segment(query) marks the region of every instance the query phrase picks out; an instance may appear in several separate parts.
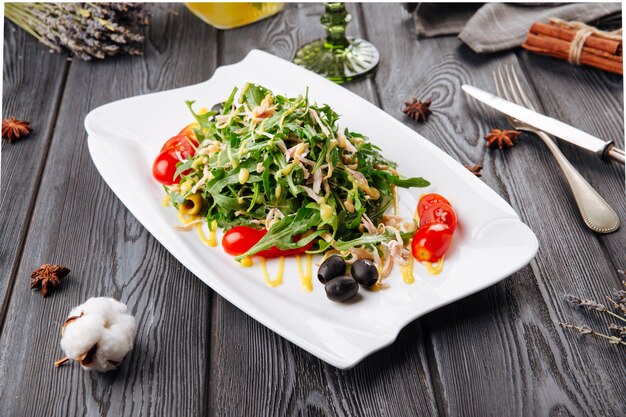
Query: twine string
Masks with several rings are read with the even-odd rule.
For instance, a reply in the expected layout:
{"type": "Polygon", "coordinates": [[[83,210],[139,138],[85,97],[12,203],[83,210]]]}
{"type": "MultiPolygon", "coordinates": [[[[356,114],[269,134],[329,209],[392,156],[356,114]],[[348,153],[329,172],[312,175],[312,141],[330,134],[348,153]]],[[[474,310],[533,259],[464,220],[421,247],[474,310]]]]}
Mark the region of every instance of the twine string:
{"type": "Polygon", "coordinates": [[[622,39],[622,28],[614,31],[604,31],[588,25],[582,22],[574,21],[567,21],[557,18],[551,18],[550,22],[571,30],[576,30],[575,35],[570,45],[568,60],[571,64],[580,65],[582,61],[582,52],[586,41],[591,35],[595,35],[605,39],[619,41],[622,39]]]}

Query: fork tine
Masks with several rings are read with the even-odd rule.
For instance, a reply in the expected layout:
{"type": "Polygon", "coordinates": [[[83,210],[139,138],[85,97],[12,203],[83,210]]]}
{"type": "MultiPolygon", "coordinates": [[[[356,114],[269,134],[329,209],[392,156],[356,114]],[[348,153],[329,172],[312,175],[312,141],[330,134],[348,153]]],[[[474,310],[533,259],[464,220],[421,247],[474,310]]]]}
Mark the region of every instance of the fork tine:
{"type": "Polygon", "coordinates": [[[508,93],[508,90],[505,85],[502,73],[502,69],[503,68],[499,67],[493,73],[494,80],[496,85],[496,89],[499,96],[504,96],[502,97],[508,100],[512,100],[511,99],[508,93]]]}
{"type": "Polygon", "coordinates": [[[523,106],[523,100],[519,91],[512,78],[512,71],[509,66],[505,66],[504,74],[505,82],[506,87],[508,87],[509,93],[512,98],[510,101],[523,106]]]}
{"type": "Polygon", "coordinates": [[[496,92],[498,96],[502,96],[503,94],[502,90],[501,89],[497,73],[498,73],[499,66],[497,69],[492,72],[494,73],[492,73],[496,89],[496,92]]]}
{"type": "Polygon", "coordinates": [[[512,80],[511,84],[518,92],[521,99],[520,102],[526,107],[536,112],[536,110],[532,102],[526,93],[525,93],[520,81],[513,67],[511,67],[509,72],[512,80]]]}

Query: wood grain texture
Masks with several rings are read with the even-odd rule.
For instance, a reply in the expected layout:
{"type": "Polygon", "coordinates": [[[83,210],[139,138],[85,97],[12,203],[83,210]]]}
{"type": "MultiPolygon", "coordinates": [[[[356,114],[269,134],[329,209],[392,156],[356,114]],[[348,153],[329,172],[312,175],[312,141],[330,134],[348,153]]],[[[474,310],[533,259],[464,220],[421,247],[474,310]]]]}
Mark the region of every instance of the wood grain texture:
{"type": "MultiPolygon", "coordinates": [[[[324,34],[318,22],[322,4],[288,5],[281,14],[253,25],[230,31],[216,31],[192,16],[182,5],[172,6],[177,16],[155,6],[143,58],[122,57],[98,63],[66,62],[63,56],[51,54],[21,31],[12,32],[6,24],[3,107],[17,116],[41,115],[34,135],[14,147],[3,143],[0,200],[0,296],[6,295],[6,318],[0,337],[0,415],[23,416],[56,415],[273,415],[350,416],[467,415],[471,416],[582,415],[623,416],[625,412],[623,366],[626,353],[602,341],[563,330],[556,322],[566,320],[604,329],[608,321],[597,315],[579,313],[563,303],[563,294],[572,293],[599,300],[619,283],[615,268],[624,268],[625,225],[614,234],[598,236],[584,227],[558,168],[543,144],[528,134],[509,152],[487,151],[482,138],[491,127],[507,127],[505,119],[463,95],[460,86],[465,82],[493,91],[492,71],[502,63],[515,66],[537,96],[545,112],[593,134],[623,144],[623,78],[520,51],[486,56],[475,54],[452,36],[416,40],[410,17],[399,4],[347,5],[353,16],[348,34],[363,36],[377,45],[382,57],[375,79],[346,84],[347,88],[379,106],[436,144],[463,164],[483,164],[483,180],[511,204],[538,237],[541,249],[531,264],[499,284],[436,311],[408,325],[392,345],[370,356],[351,370],[340,371],[324,363],[262,326],[206,287],[161,247],[121,204],[99,176],[88,154],[83,123],[86,113],[99,105],[129,96],[192,84],[209,78],[217,66],[240,61],[254,47],[290,60],[299,46],[324,34]],[[96,295],[111,296],[128,303],[139,324],[135,348],[119,370],[107,374],[85,373],[75,365],[54,369],[51,363],[61,356],[59,330],[70,308],[96,295]],[[59,261],[72,269],[61,290],[44,299],[28,288],[32,269],[45,261],[59,261]],[[430,122],[417,125],[401,114],[402,102],[413,97],[433,100],[430,122]],[[23,166],[35,167],[30,175],[16,175],[23,166]]],[[[624,167],[601,162],[565,143],[562,150],[625,220],[624,167]]]]}
{"type": "MultiPolygon", "coordinates": [[[[419,324],[415,323],[404,330],[392,346],[374,354],[351,370],[341,371],[327,365],[269,330],[237,309],[221,297],[216,296],[212,321],[212,355],[210,391],[211,415],[312,415],[367,416],[436,415],[436,406],[419,324]]],[[[318,21],[323,9],[318,3],[301,6],[291,5],[278,17],[235,31],[222,32],[220,50],[229,52],[219,64],[240,61],[251,48],[263,49],[286,59],[291,59],[300,45],[323,35],[318,21]]],[[[370,79],[346,86],[372,102],[376,99],[370,79]]],[[[353,34],[360,34],[359,9],[349,4],[354,19],[349,28],[353,34]]]]}
{"type": "MultiPolygon", "coordinates": [[[[501,283],[426,316],[423,320],[431,342],[429,360],[440,395],[440,410],[446,415],[622,415],[625,380],[616,377],[613,368],[624,361],[624,352],[598,340],[580,339],[578,335],[563,331],[556,323],[560,320],[585,320],[562,302],[563,293],[575,293],[599,299],[616,283],[614,265],[602,242],[612,238],[615,247],[623,248],[626,241],[623,229],[611,236],[599,238],[579,224],[577,212],[553,160],[541,143],[528,136],[515,148],[506,153],[486,150],[482,136],[492,127],[506,127],[506,120],[465,97],[460,89],[462,82],[495,91],[491,74],[498,65],[512,64],[521,72],[516,56],[512,52],[485,57],[474,54],[454,38],[416,39],[410,36],[410,18],[398,5],[372,5],[364,9],[370,40],[379,46],[383,65],[375,78],[385,110],[411,126],[463,163],[477,163],[484,166],[483,179],[510,203],[537,235],[540,243],[539,253],[529,266],[501,283]],[[412,96],[432,100],[433,118],[425,125],[411,124],[400,112],[401,101],[412,96]],[[388,40],[394,40],[387,48],[380,48],[388,40]]],[[[580,100],[590,100],[589,108],[606,108],[606,101],[620,103],[621,83],[612,80],[601,89],[607,97],[597,94],[587,95],[573,78],[574,87],[547,80],[556,101],[571,101],[572,107],[580,100]]],[[[615,105],[614,135],[623,135],[623,111],[615,105]]],[[[572,70],[566,63],[552,70],[564,79],[572,70]]],[[[541,65],[532,74],[532,81],[540,85],[544,76],[541,65]]],[[[619,194],[610,191],[615,184],[607,186],[613,203],[619,194]]],[[[613,183],[610,174],[596,177],[613,183]]],[[[620,171],[617,167],[603,166],[606,171],[620,171]]],[[[589,159],[585,167],[599,164],[589,159]]],[[[595,327],[602,327],[602,320],[595,320],[595,327]]]]}
{"type": "MultiPolygon", "coordinates": [[[[147,35],[145,58],[121,57],[101,62],[72,61],[46,166],[20,265],[0,344],[0,380],[4,382],[0,391],[0,414],[17,416],[60,415],[203,415],[208,399],[198,394],[205,391],[209,365],[210,290],[177,262],[128,212],[99,176],[89,156],[83,123],[86,113],[97,106],[129,96],[177,87],[207,79],[215,67],[215,49],[193,47],[201,39],[208,43],[215,42],[216,32],[193,17],[180,6],[176,6],[179,16],[155,7],[147,35]],[[110,296],[127,303],[138,324],[135,347],[119,370],[105,374],[83,372],[75,363],[55,370],[51,364],[62,355],[59,345],[61,325],[70,309],[93,296],[110,296]],[[49,261],[59,261],[72,270],[61,289],[45,299],[29,289],[29,274],[34,267],[49,261]]],[[[30,65],[41,68],[43,62],[32,59],[30,65]]]]}
{"type": "Polygon", "coordinates": [[[16,26],[7,21],[4,27],[4,60],[3,75],[2,118],[8,118],[10,114],[19,119],[30,121],[34,131],[31,135],[12,144],[2,139],[0,186],[0,212],[4,221],[0,222],[0,324],[0,334],[22,247],[29,224],[31,212],[48,151],[51,133],[53,129],[68,65],[64,57],[50,54],[45,46],[17,31],[16,26]],[[40,73],[33,70],[32,63],[36,62],[47,70],[40,73]]]}
{"type": "MultiPolygon", "coordinates": [[[[592,69],[570,66],[542,56],[519,51],[520,60],[529,77],[540,80],[534,85],[545,113],[549,115],[581,129],[603,140],[612,140],[620,149],[624,149],[624,110],[623,77],[592,69]]],[[[598,162],[597,157],[566,142],[561,142],[560,147],[568,159],[605,199],[619,215],[622,226],[618,232],[605,235],[596,235],[616,270],[626,268],[624,253],[626,238],[626,198],[624,198],[624,166],[613,162],[598,162]]],[[[619,276],[614,272],[606,280],[619,286],[619,276]]],[[[582,228],[582,221],[579,217],[575,222],[582,228]]]]}

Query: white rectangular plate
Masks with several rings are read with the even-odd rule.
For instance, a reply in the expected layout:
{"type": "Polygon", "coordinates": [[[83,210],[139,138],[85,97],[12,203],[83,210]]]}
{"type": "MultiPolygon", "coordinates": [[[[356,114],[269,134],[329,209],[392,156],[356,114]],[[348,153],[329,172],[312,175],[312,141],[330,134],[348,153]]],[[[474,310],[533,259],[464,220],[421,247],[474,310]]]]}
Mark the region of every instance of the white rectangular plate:
{"type": "MultiPolygon", "coordinates": [[[[129,210],[167,250],[200,279],[236,306],[266,326],[324,361],[343,369],[353,366],[369,354],[392,343],[403,326],[421,315],[494,284],[526,265],[539,249],[536,237],[504,200],[452,158],[418,134],[365,100],[344,88],[291,63],[264,52],[254,50],[240,63],[218,68],[211,80],[192,86],[130,98],[102,106],[89,113],[85,121],[91,156],[102,177],[129,210]],[[382,148],[384,156],[399,163],[398,169],[405,176],[423,176],[433,184],[427,190],[415,189],[401,193],[401,214],[411,217],[420,194],[431,191],[442,194],[451,201],[458,216],[458,226],[441,275],[429,275],[423,265],[415,264],[415,283],[405,284],[397,266],[385,282],[391,287],[377,292],[359,291],[359,300],[346,304],[333,303],[326,298],[323,286],[314,278],[314,288],[311,294],[302,290],[294,259],[287,259],[284,284],[272,289],[264,283],[258,262],[253,268],[243,268],[221,249],[206,247],[194,232],[179,232],[171,226],[178,224],[176,210],[162,206],[163,189],[151,176],[152,163],[163,142],[193,121],[184,100],[197,100],[195,105],[209,107],[224,100],[235,86],[241,87],[248,80],[266,86],[277,94],[297,96],[309,88],[309,97],[314,101],[328,104],[341,115],[340,126],[364,134],[382,148]]],[[[275,271],[277,261],[268,261],[268,270],[275,271]]]]}

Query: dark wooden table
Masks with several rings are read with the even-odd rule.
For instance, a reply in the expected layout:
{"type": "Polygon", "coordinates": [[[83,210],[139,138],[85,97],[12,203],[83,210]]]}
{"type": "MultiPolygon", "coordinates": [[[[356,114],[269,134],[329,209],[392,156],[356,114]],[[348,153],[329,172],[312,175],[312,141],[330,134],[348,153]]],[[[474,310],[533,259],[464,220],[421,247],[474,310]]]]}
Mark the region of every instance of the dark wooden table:
{"type": "MultiPolygon", "coordinates": [[[[475,54],[454,37],[416,40],[408,13],[398,4],[349,5],[354,18],[349,32],[368,38],[380,49],[381,63],[375,78],[345,85],[426,137],[463,164],[483,164],[483,180],[511,204],[538,237],[541,249],[528,266],[496,285],[416,320],[403,330],[395,343],[347,371],[337,370],[281,338],[232,306],[185,269],[132,217],[99,176],[88,154],[83,118],[92,108],[126,97],[184,86],[208,79],[218,66],[239,61],[254,47],[290,59],[301,44],[322,35],[319,4],[290,5],[276,17],[237,30],[218,31],[201,22],[179,5],[176,16],[156,7],[147,34],[144,57],[122,57],[101,62],[67,61],[7,22],[4,29],[3,114],[31,120],[35,131],[29,138],[12,145],[3,140],[0,206],[0,414],[8,416],[133,415],[277,415],[406,416],[410,415],[497,416],[559,415],[622,416],[626,413],[625,349],[591,336],[583,337],[557,325],[562,320],[605,329],[608,321],[598,314],[582,314],[564,303],[563,294],[572,293],[600,300],[621,282],[617,269],[625,268],[626,224],[614,234],[598,235],[584,227],[561,173],[544,145],[530,135],[509,152],[489,151],[482,138],[491,127],[507,127],[503,118],[476,106],[460,91],[463,82],[494,90],[491,72],[501,64],[512,64],[534,88],[544,112],[624,147],[623,78],[517,50],[486,56],[475,54]],[[135,348],[119,370],[105,374],[85,373],[77,364],[56,369],[51,364],[60,357],[60,327],[71,307],[100,294],[126,301],[139,322],[135,348]],[[45,299],[29,289],[31,271],[45,261],[67,265],[73,270],[61,289],[45,299]],[[427,124],[415,125],[401,113],[402,102],[411,97],[432,98],[434,115],[427,124]]],[[[602,162],[585,152],[563,143],[561,150],[625,220],[624,167],[602,162]]]]}

